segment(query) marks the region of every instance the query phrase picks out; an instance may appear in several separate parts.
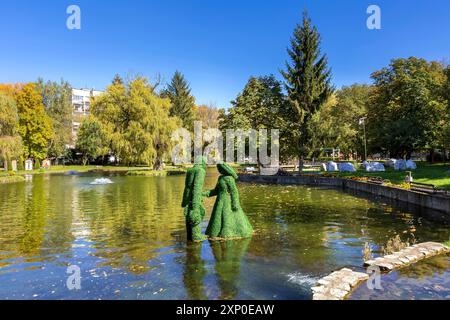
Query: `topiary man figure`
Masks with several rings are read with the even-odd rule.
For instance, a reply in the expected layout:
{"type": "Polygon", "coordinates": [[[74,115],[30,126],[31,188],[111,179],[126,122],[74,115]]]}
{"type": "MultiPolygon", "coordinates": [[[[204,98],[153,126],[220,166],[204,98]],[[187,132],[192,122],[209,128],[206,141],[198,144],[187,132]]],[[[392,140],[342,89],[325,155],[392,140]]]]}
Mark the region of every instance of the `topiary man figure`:
{"type": "Polygon", "coordinates": [[[201,231],[201,222],[203,221],[205,214],[205,209],[203,206],[203,199],[202,192],[206,175],[206,169],[207,159],[203,157],[197,159],[194,167],[188,170],[186,178],[182,205],[186,219],[186,225],[188,241],[192,241],[197,242],[205,240],[206,238],[201,231]]]}
{"type": "Polygon", "coordinates": [[[217,165],[218,170],[221,174],[215,189],[204,193],[205,196],[210,197],[218,196],[217,197],[209,224],[206,231],[206,235],[212,238],[226,239],[245,238],[251,237],[253,234],[253,229],[247,217],[240,204],[239,192],[236,185],[236,181],[238,177],[234,169],[226,163],[217,165]]]}

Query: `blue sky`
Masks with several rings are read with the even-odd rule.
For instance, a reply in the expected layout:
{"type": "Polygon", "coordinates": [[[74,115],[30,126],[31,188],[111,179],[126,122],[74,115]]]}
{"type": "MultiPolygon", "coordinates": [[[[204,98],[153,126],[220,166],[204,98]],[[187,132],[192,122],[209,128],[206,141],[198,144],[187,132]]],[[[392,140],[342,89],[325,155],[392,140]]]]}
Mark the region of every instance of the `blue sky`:
{"type": "Polygon", "coordinates": [[[80,1],[72,0],[3,1],[0,6],[0,82],[20,82],[33,81],[40,77],[52,80],[67,79],[73,86],[104,89],[115,75],[140,74],[152,78],[159,73],[167,82],[176,69],[185,74],[199,103],[213,103],[221,107],[228,107],[251,75],[275,74],[280,79],[279,71],[287,58],[286,49],[296,23],[300,22],[302,10],[307,9],[323,38],[322,49],[328,56],[333,73],[333,81],[337,87],[358,82],[368,83],[372,72],[388,64],[391,58],[414,56],[438,60],[450,58],[450,1],[446,0],[371,0],[258,0],[88,0],[80,1]],[[374,31],[366,29],[366,8],[372,4],[380,5],[382,12],[382,29],[374,31]],[[70,31],[66,27],[66,8],[73,3],[81,7],[82,29],[70,31]]]}

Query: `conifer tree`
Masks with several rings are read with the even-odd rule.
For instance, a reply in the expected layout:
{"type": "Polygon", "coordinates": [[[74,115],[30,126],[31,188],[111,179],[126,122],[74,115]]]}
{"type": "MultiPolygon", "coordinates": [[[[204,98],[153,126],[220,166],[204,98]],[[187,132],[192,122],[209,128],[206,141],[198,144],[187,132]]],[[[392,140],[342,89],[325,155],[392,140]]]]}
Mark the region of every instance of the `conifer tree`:
{"type": "Polygon", "coordinates": [[[180,71],[176,71],[171,81],[166,90],[163,91],[162,96],[165,98],[169,98],[171,102],[170,116],[175,116],[182,120],[183,126],[187,129],[192,131],[195,117],[195,98],[191,94],[191,90],[184,76],[180,71]]]}
{"type": "Polygon", "coordinates": [[[311,21],[306,12],[303,14],[303,21],[301,25],[297,25],[291,40],[291,47],[287,50],[291,61],[286,63],[287,70],[282,72],[285,79],[285,84],[288,97],[288,102],[287,107],[284,111],[285,117],[289,124],[286,129],[286,133],[289,138],[298,141],[297,145],[289,144],[284,144],[288,148],[287,152],[291,153],[292,156],[296,155],[299,159],[299,170],[303,172],[304,162],[305,159],[313,149],[313,132],[314,128],[311,127],[312,120],[315,115],[329,98],[333,92],[333,88],[331,84],[331,72],[327,65],[327,59],[326,55],[322,55],[320,48],[321,40],[320,35],[316,28],[312,25],[311,21]]]}

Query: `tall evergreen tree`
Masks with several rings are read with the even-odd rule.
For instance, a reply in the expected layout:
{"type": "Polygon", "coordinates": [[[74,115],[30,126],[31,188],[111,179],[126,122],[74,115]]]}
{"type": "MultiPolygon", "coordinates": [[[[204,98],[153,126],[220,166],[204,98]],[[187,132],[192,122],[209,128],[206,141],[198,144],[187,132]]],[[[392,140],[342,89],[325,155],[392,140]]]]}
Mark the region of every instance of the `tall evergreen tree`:
{"type": "Polygon", "coordinates": [[[176,71],[170,83],[167,87],[162,93],[163,98],[169,98],[171,102],[170,116],[175,116],[182,120],[183,125],[187,130],[192,130],[195,118],[195,98],[191,94],[191,90],[184,76],[180,71],[176,71]]]}
{"type": "Polygon", "coordinates": [[[288,51],[291,61],[286,63],[287,70],[282,72],[285,79],[285,84],[288,95],[288,108],[284,109],[288,126],[286,127],[285,138],[298,140],[298,144],[294,146],[288,143],[283,143],[285,152],[292,156],[297,155],[299,159],[299,169],[303,172],[304,161],[311,151],[313,147],[313,129],[311,123],[314,116],[329,98],[334,90],[331,84],[331,72],[327,65],[327,56],[321,54],[320,45],[321,41],[319,33],[312,23],[305,11],[302,25],[297,25],[291,40],[291,46],[288,51]]]}

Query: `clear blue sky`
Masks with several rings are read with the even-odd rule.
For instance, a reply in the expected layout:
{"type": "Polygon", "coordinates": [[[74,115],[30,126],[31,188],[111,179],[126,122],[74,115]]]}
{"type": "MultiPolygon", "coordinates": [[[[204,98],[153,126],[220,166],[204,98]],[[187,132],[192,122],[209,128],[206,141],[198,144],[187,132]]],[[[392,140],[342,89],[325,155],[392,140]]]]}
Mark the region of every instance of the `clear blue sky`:
{"type": "Polygon", "coordinates": [[[308,0],[99,0],[53,0],[27,1],[2,1],[0,8],[0,82],[20,82],[33,81],[40,77],[52,80],[67,79],[74,87],[91,87],[102,89],[108,85],[115,74],[141,74],[152,78],[159,72],[167,82],[177,68],[185,74],[199,103],[213,102],[218,106],[227,107],[252,75],[278,74],[287,57],[286,48],[295,25],[300,21],[302,11],[307,8],[314,23],[322,34],[324,51],[328,56],[333,72],[333,81],[337,87],[358,82],[369,82],[371,73],[389,63],[392,58],[414,56],[439,60],[450,57],[450,0],[308,0]],[[66,28],[66,8],[72,4],[80,5],[82,13],[82,30],[72,32],[66,28]],[[382,31],[371,31],[366,28],[366,9],[371,4],[378,4],[382,10],[382,31]]]}

